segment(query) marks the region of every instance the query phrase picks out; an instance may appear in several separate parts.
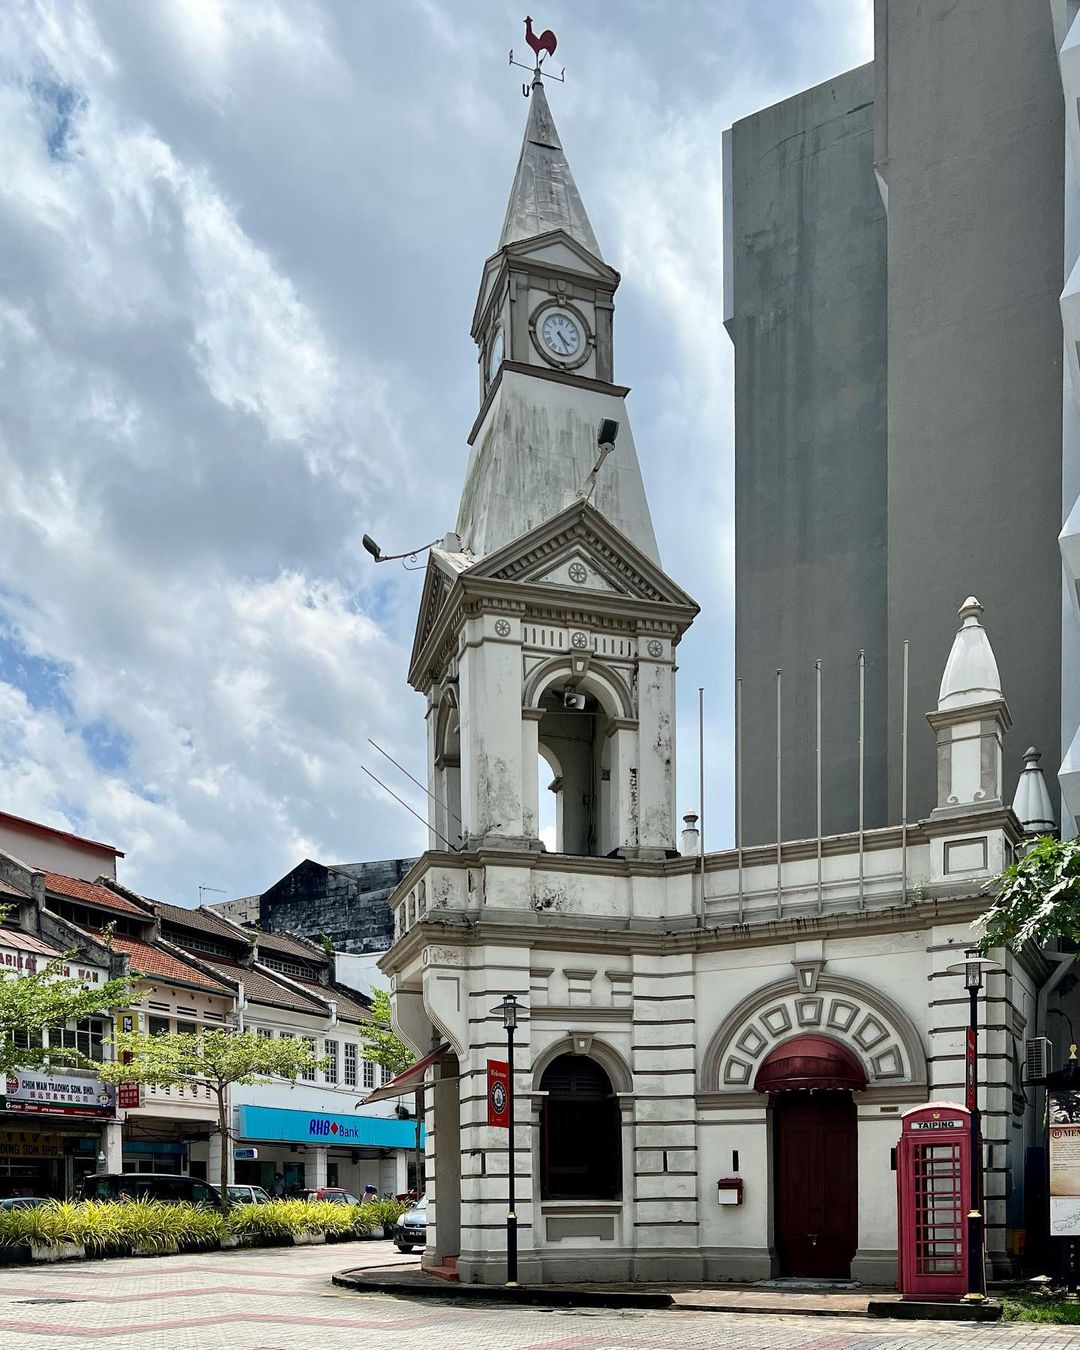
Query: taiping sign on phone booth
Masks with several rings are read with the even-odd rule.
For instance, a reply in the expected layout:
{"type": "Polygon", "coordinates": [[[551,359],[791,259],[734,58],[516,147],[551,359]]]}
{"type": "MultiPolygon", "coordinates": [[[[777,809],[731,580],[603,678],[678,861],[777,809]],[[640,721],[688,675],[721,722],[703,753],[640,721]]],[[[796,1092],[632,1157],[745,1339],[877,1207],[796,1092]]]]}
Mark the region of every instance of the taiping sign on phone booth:
{"type": "Polygon", "coordinates": [[[487,1065],[488,1082],[487,1086],[488,1118],[489,1126],[509,1128],[509,1068],[507,1062],[488,1060],[487,1065]]]}
{"type": "Polygon", "coordinates": [[[962,1297],[968,1286],[968,1214],[971,1207],[970,1186],[971,1113],[959,1104],[943,1102],[907,1110],[902,1117],[902,1132],[897,1151],[898,1249],[898,1287],[905,1298],[948,1299],[962,1297]]]}

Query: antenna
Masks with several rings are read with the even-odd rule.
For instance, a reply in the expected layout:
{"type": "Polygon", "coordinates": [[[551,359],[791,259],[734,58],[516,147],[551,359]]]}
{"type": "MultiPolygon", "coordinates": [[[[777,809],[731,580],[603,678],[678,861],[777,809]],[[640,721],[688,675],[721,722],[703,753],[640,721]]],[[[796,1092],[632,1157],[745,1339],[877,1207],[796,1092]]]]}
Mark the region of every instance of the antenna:
{"type": "Polygon", "coordinates": [[[202,905],[204,893],[209,892],[224,894],[228,894],[227,890],[203,884],[200,884],[198,888],[199,896],[199,904],[202,905]]]}

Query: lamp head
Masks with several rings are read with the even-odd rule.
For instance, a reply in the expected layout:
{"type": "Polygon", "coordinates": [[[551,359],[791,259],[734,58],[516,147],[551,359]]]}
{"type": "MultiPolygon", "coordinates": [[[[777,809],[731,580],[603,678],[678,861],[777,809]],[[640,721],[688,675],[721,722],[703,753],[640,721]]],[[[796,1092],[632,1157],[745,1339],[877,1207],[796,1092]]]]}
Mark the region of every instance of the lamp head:
{"type": "Polygon", "coordinates": [[[614,446],[618,434],[619,422],[614,419],[605,418],[600,421],[597,432],[597,446],[614,446]]]}
{"type": "Polygon", "coordinates": [[[363,547],[369,552],[376,562],[382,561],[382,556],[380,548],[370,536],[365,533],[362,538],[363,547]]]}

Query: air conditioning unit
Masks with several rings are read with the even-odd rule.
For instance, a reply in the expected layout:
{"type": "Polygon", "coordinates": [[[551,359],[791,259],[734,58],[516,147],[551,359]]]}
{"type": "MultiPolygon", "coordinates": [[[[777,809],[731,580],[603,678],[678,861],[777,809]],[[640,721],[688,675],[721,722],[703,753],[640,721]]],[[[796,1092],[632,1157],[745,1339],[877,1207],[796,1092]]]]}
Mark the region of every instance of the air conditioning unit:
{"type": "Polygon", "coordinates": [[[1052,1071],[1053,1065],[1052,1043],[1045,1037],[1036,1037],[1025,1040],[1025,1058],[1024,1081],[1028,1083],[1044,1080],[1052,1071]]]}

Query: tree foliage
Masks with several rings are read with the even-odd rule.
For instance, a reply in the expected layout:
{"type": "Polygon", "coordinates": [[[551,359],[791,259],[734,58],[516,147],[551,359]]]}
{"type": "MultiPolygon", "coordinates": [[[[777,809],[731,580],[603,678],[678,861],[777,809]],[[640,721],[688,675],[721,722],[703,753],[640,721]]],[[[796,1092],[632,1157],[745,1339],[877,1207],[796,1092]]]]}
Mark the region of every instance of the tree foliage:
{"type": "Polygon", "coordinates": [[[370,1019],[358,1025],[358,1033],[363,1044],[363,1054],[366,1059],[385,1068],[394,1075],[402,1072],[414,1063],[414,1055],[407,1045],[399,1039],[392,1029],[390,997],[386,990],[374,989],[371,998],[370,1019]]]}
{"type": "Polygon", "coordinates": [[[222,1144],[220,1182],[223,1207],[227,1208],[228,1165],[230,1142],[228,1090],[232,1084],[251,1084],[282,1078],[294,1081],[304,1073],[312,1074],[327,1064],[304,1040],[289,1037],[271,1038],[252,1032],[237,1032],[216,1028],[199,1033],[169,1033],[153,1035],[142,1032],[118,1032],[113,1036],[114,1061],[97,1067],[103,1080],[114,1084],[134,1082],[166,1088],[188,1083],[205,1083],[215,1095],[222,1144]]]}
{"type": "Polygon", "coordinates": [[[48,1061],[62,1061],[71,1056],[59,1048],[46,1049],[42,1044],[42,1030],[65,1026],[98,1015],[106,1015],[130,1004],[132,985],[128,979],[111,980],[97,986],[87,985],[80,979],[63,974],[74,953],[52,960],[38,971],[13,971],[0,966],[0,1077],[22,1068],[40,1068],[48,1061]]]}
{"type": "Polygon", "coordinates": [[[1080,941],[1080,837],[1062,841],[1046,835],[1038,839],[1021,858],[1006,868],[994,881],[995,899],[976,924],[983,931],[978,945],[984,953],[997,946],[1018,950],[1028,942],[1044,945],[1054,939],[1080,941]]]}

